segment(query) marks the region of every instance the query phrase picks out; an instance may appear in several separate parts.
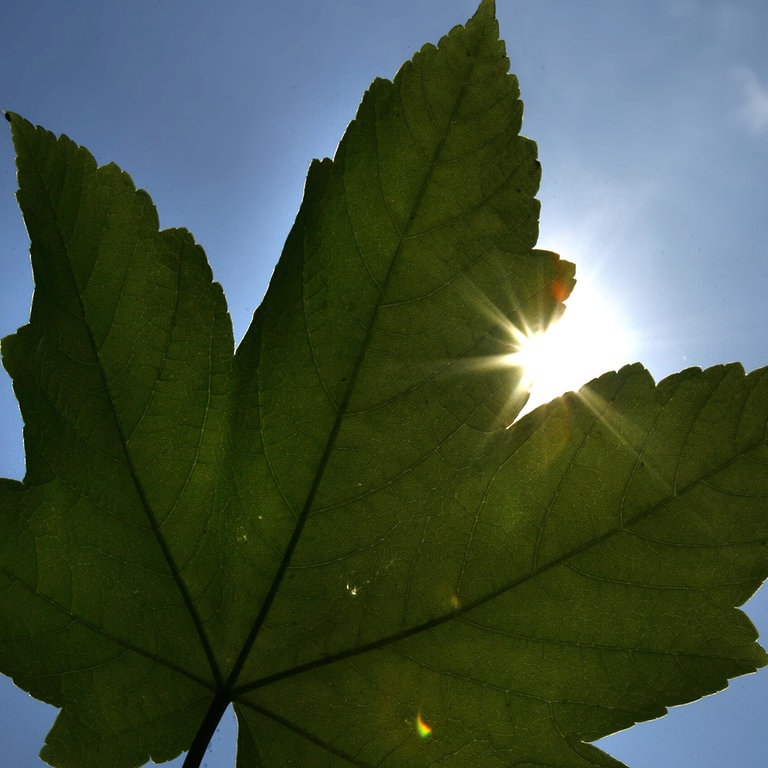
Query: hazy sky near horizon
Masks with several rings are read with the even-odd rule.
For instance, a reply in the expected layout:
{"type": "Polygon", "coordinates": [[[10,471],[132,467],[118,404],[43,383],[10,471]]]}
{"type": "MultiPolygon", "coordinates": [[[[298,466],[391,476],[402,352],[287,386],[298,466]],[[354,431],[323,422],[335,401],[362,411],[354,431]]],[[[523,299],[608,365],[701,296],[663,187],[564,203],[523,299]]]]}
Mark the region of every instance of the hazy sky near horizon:
{"type": "MultiPolygon", "coordinates": [[[[768,268],[765,261],[768,238],[768,3],[754,0],[497,0],[501,31],[526,107],[523,133],[537,141],[543,169],[540,244],[577,263],[579,289],[610,307],[605,324],[618,323],[632,335],[625,362],[643,361],[657,379],[691,365],[704,366],[738,360],[749,370],[768,364],[768,268]]],[[[282,0],[271,4],[241,0],[75,0],[5,0],[0,8],[0,106],[86,146],[101,163],[115,161],[152,195],[163,227],[187,226],[206,250],[216,278],[224,286],[238,339],[242,336],[264,292],[301,199],[306,170],[312,158],[330,156],[373,77],[390,77],[423,43],[433,42],[474,13],[476,0],[282,0]]],[[[727,691],[607,740],[602,746],[633,768],[707,768],[768,764],[768,671],[734,681],[727,691]]],[[[26,232],[14,197],[16,186],[13,149],[3,122],[0,131],[0,335],[10,334],[27,320],[32,289],[26,232]]],[[[37,753],[56,711],[32,701],[3,678],[0,688],[0,736],[5,764],[20,768],[41,768],[37,753]]],[[[0,477],[23,477],[20,419],[7,376],[0,376],[0,477]]],[[[234,768],[231,729],[216,738],[207,768],[234,768]]],[[[768,595],[757,595],[748,611],[763,635],[768,633],[768,595]]]]}

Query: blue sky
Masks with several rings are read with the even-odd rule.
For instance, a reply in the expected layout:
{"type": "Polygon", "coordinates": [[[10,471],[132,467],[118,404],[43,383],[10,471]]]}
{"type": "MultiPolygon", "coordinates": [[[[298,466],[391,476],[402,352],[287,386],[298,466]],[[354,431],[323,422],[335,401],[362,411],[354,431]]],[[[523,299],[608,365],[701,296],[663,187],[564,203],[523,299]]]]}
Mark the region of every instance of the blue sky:
{"type": "MultiPolygon", "coordinates": [[[[572,300],[574,311],[581,288],[589,304],[607,307],[601,325],[626,329],[630,340],[616,364],[640,359],[658,379],[684,367],[740,360],[748,370],[767,364],[768,270],[766,266],[768,147],[768,4],[761,0],[497,0],[501,30],[527,106],[523,132],[537,141],[543,167],[541,244],[576,262],[581,282],[572,300]]],[[[306,169],[312,157],[331,156],[367,85],[376,76],[390,76],[423,42],[432,42],[473,13],[476,0],[282,0],[278,3],[186,0],[5,0],[0,9],[0,105],[90,148],[100,162],[115,161],[154,197],[163,226],[187,226],[206,250],[216,276],[226,291],[237,337],[241,336],[262,296],[300,201],[306,169]]],[[[733,764],[760,765],[768,763],[768,672],[736,680],[726,692],[610,739],[603,745],[633,768],[705,768],[733,764]]],[[[9,334],[26,321],[32,288],[26,233],[14,199],[16,181],[9,133],[0,126],[0,335],[9,334]]],[[[55,711],[32,701],[4,680],[0,687],[0,736],[5,764],[23,768],[42,766],[36,755],[55,711]]],[[[21,423],[7,377],[0,377],[0,476],[22,477],[21,423]]],[[[230,732],[217,736],[207,766],[233,766],[230,732]]],[[[749,613],[764,636],[768,634],[768,597],[754,598],[749,613]]],[[[604,340],[582,339],[588,345],[605,346],[604,340]]]]}

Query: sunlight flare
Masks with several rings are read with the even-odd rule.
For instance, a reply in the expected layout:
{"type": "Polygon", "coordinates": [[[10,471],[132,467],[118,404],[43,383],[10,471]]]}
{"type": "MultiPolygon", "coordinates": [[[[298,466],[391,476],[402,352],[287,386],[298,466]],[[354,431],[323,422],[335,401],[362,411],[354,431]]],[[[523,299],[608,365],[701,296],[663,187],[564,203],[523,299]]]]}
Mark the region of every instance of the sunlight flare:
{"type": "Polygon", "coordinates": [[[416,724],[418,733],[421,738],[426,738],[431,735],[432,729],[424,720],[420,711],[419,711],[417,715],[417,719],[416,724]]]}
{"type": "Polygon", "coordinates": [[[510,332],[515,350],[507,358],[507,364],[522,368],[521,387],[532,393],[524,410],[528,411],[568,391],[574,391],[592,379],[608,371],[617,369],[632,360],[635,346],[632,335],[621,316],[611,302],[597,292],[587,280],[580,279],[577,288],[568,300],[565,313],[544,331],[514,328],[510,332]]]}

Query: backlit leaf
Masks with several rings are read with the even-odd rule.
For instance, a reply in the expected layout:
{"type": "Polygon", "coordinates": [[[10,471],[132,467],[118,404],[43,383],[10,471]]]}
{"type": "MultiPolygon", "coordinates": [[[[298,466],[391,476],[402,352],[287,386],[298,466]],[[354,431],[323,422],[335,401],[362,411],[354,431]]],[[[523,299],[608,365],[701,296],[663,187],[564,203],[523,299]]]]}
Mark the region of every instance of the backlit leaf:
{"type": "Polygon", "coordinates": [[[185,230],[160,230],[152,202],[118,167],[98,166],[86,150],[12,115],[22,211],[30,234],[35,291],[29,323],[1,344],[25,422],[26,477],[0,483],[0,668],[33,696],[62,708],[41,755],[60,768],[124,768],[189,752],[187,766],[196,766],[224,709],[233,702],[239,720],[238,768],[299,766],[576,768],[621,765],[587,743],[712,692],[767,663],[749,619],[737,609],[768,575],[768,369],[746,375],[738,365],[686,370],[656,385],[640,364],[622,368],[515,421],[526,399],[522,371],[509,361],[521,328],[543,329],[559,315],[574,284],[572,264],[537,249],[539,167],[534,143],[519,136],[522,108],[489,0],[472,19],[406,63],[393,81],[375,80],[332,159],[311,164],[300,211],[262,305],[236,350],[223,294],[199,246],[185,230]]]}

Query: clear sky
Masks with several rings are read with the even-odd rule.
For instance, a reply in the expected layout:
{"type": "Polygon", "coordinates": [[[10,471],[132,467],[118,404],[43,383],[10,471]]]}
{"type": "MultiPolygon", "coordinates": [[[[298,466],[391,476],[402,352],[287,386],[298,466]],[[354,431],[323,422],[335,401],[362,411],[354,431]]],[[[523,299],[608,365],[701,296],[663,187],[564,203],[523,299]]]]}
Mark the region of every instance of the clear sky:
{"type": "MultiPolygon", "coordinates": [[[[768,269],[765,262],[768,237],[768,2],[760,0],[497,0],[501,29],[527,107],[523,133],[537,141],[543,168],[541,244],[576,262],[580,281],[571,303],[575,318],[579,301],[602,310],[597,329],[628,331],[624,345],[583,332],[581,342],[603,351],[610,367],[640,359],[658,379],[685,367],[739,360],[749,370],[768,364],[768,269]]],[[[474,12],[476,0],[216,0],[4,0],[0,8],[0,105],[90,148],[100,162],[116,161],[155,199],[162,226],[186,226],[206,250],[215,275],[226,291],[237,337],[241,337],[264,291],[300,201],[306,169],[312,158],[331,155],[365,88],[375,76],[389,76],[425,42],[432,42],[474,12]]],[[[726,692],[606,740],[603,746],[634,768],[703,768],[768,765],[768,671],[735,681],[726,692]]],[[[0,335],[11,333],[27,319],[32,288],[26,234],[14,197],[16,181],[9,131],[0,126],[0,335]]],[[[4,766],[40,768],[36,754],[56,712],[29,699],[4,679],[0,685],[0,749],[4,766]]],[[[0,376],[0,476],[22,478],[21,420],[6,376],[0,376]]],[[[233,768],[231,730],[216,737],[207,768],[233,768]]],[[[768,635],[768,596],[754,598],[749,612],[762,634],[768,635]]],[[[585,380],[603,370],[579,371],[585,380]]]]}

